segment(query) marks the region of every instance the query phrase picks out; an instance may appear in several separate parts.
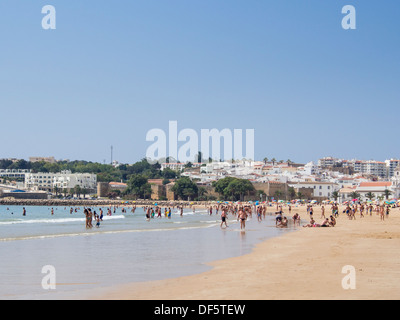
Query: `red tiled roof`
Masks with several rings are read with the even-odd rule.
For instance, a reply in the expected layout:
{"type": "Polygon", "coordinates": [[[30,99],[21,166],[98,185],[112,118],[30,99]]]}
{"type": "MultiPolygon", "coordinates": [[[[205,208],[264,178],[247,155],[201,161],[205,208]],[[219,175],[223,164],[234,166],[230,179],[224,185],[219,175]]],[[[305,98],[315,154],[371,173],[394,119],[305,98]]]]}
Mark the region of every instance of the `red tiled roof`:
{"type": "Polygon", "coordinates": [[[359,186],[362,187],[390,187],[392,184],[392,182],[361,182],[359,186]]]}

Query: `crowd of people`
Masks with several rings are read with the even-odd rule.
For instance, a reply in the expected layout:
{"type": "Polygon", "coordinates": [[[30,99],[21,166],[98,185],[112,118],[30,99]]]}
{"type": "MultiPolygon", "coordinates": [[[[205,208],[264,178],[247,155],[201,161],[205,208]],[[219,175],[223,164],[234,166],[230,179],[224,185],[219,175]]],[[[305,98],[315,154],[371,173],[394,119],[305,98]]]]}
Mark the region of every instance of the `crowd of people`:
{"type": "MultiPolygon", "coordinates": [[[[207,210],[208,214],[220,216],[221,221],[220,227],[228,228],[228,217],[231,216],[239,222],[241,231],[246,228],[246,221],[255,214],[259,223],[265,219],[267,211],[272,205],[248,203],[243,204],[233,203],[219,203],[208,206],[207,210]]],[[[320,205],[306,204],[307,214],[310,220],[302,227],[334,227],[339,216],[339,205],[333,202],[330,209],[331,213],[327,218],[325,205],[320,205]],[[320,208],[320,215],[321,223],[316,223],[314,215],[316,208],[320,208]]],[[[390,205],[380,204],[352,203],[345,206],[342,212],[351,220],[355,220],[357,215],[362,218],[368,215],[372,216],[373,212],[380,216],[381,221],[389,218],[390,209],[390,205]]],[[[143,206],[143,210],[145,214],[145,218],[149,221],[154,218],[166,218],[171,219],[172,215],[172,210],[176,210],[182,217],[185,208],[191,208],[195,214],[196,205],[174,205],[162,207],[156,204],[153,206],[143,206]]],[[[283,211],[287,209],[294,226],[300,226],[301,222],[301,217],[297,211],[292,216],[292,209],[298,206],[276,204],[275,219],[275,224],[277,228],[287,228],[290,221],[283,211]]],[[[85,216],[85,225],[88,230],[94,227],[99,228],[104,216],[103,209],[98,207],[98,213],[90,208],[84,208],[83,212],[85,216]]],[[[122,206],[121,212],[125,214],[129,208],[132,215],[136,210],[136,205],[131,206],[122,206]]],[[[110,206],[105,209],[109,217],[116,212],[118,206],[110,206]]],[[[74,208],[70,207],[70,214],[77,213],[80,208],[74,208]]],[[[23,216],[27,215],[25,207],[23,209],[23,216]]],[[[54,215],[54,209],[51,207],[51,215],[54,215]]]]}
{"type": "Polygon", "coordinates": [[[362,218],[369,214],[371,217],[374,211],[379,217],[380,215],[380,220],[384,220],[389,217],[390,210],[391,208],[389,204],[376,204],[375,206],[372,204],[358,204],[356,203],[352,205],[348,204],[343,212],[347,215],[350,220],[355,220],[357,212],[359,212],[360,219],[361,218],[362,218]]]}

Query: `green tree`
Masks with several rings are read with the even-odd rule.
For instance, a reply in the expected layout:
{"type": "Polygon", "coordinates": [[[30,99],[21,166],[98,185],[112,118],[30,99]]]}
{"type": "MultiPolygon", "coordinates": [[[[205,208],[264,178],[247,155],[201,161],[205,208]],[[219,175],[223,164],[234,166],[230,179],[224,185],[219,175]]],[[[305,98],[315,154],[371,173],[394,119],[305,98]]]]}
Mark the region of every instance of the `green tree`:
{"type": "Polygon", "coordinates": [[[226,189],[230,182],[234,180],[236,178],[232,177],[226,177],[216,181],[214,181],[212,185],[213,185],[215,192],[217,192],[221,197],[225,197],[226,193],[225,189],[226,189]]]}
{"type": "Polygon", "coordinates": [[[366,197],[370,200],[373,200],[371,199],[375,198],[375,194],[371,192],[367,192],[369,193],[366,193],[366,197]]]}
{"type": "Polygon", "coordinates": [[[58,194],[59,188],[56,186],[54,186],[54,191],[57,198],[58,194]]]}
{"type": "Polygon", "coordinates": [[[332,197],[336,202],[337,200],[338,199],[340,195],[338,191],[333,191],[332,193],[332,197]]]}
{"type": "Polygon", "coordinates": [[[189,177],[181,177],[175,181],[175,183],[171,190],[180,198],[184,200],[189,200],[189,201],[195,197],[198,193],[198,187],[196,183],[192,181],[189,177]]]}
{"type": "Polygon", "coordinates": [[[358,192],[354,191],[349,194],[352,199],[358,199],[360,198],[360,194],[358,192]]]}
{"type": "Polygon", "coordinates": [[[388,200],[390,195],[393,193],[389,190],[387,189],[385,189],[384,192],[385,199],[388,200]]]}
{"type": "Polygon", "coordinates": [[[186,163],[184,167],[187,168],[192,168],[193,166],[192,161],[191,163],[190,161],[186,163]]]}
{"type": "Polygon", "coordinates": [[[302,200],[304,195],[300,192],[297,192],[297,198],[301,200],[301,198],[302,200]]]}
{"type": "Polygon", "coordinates": [[[234,178],[228,185],[225,190],[226,195],[228,194],[232,196],[232,200],[239,200],[243,201],[245,193],[247,193],[255,191],[255,189],[253,185],[249,180],[243,179],[234,178]]]}
{"type": "Polygon", "coordinates": [[[289,187],[288,189],[288,193],[290,200],[294,199],[296,196],[296,192],[294,188],[293,187],[289,187]]]}
{"type": "Polygon", "coordinates": [[[132,194],[137,198],[139,198],[144,199],[150,195],[151,195],[151,187],[146,176],[142,174],[135,174],[130,177],[130,178],[127,184],[127,188],[125,192],[125,194],[132,194]]]}
{"type": "Polygon", "coordinates": [[[75,194],[76,194],[79,199],[82,191],[82,190],[80,186],[79,185],[75,185],[74,189],[73,187],[74,193],[75,194]]]}
{"type": "Polygon", "coordinates": [[[203,199],[204,197],[207,193],[207,192],[206,188],[201,186],[202,187],[198,187],[198,197],[203,199]]]}
{"type": "Polygon", "coordinates": [[[216,192],[226,199],[239,200],[243,200],[245,193],[254,192],[256,191],[252,183],[248,180],[244,179],[240,179],[233,177],[226,177],[213,183],[213,186],[216,192]]]}
{"type": "Polygon", "coordinates": [[[177,172],[169,168],[165,168],[162,172],[163,173],[161,173],[164,179],[175,179],[177,175],[177,172]]]}

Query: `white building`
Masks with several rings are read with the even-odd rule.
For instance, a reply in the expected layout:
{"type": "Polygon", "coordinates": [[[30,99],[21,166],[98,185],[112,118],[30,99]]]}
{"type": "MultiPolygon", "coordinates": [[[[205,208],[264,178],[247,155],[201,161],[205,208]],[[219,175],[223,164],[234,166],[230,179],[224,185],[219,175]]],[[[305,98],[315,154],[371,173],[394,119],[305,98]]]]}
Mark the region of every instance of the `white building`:
{"type": "Polygon", "coordinates": [[[78,185],[83,189],[91,190],[95,190],[97,186],[97,177],[95,174],[83,173],[71,173],[71,171],[63,171],[59,173],[29,173],[25,175],[25,188],[33,190],[37,190],[52,191],[56,188],[60,191],[64,189],[71,189],[78,185]]]}
{"type": "Polygon", "coordinates": [[[387,176],[387,166],[385,162],[378,161],[372,160],[364,161],[366,160],[350,160],[347,162],[347,166],[352,167],[356,173],[372,175],[384,178],[387,176]]]}
{"type": "Polygon", "coordinates": [[[332,197],[332,193],[339,190],[339,186],[337,183],[331,182],[308,181],[307,181],[302,181],[304,182],[290,183],[289,182],[289,187],[300,188],[312,188],[313,190],[313,197],[324,198],[328,198],[328,199],[332,197]]]}
{"type": "MultiPolygon", "coordinates": [[[[161,171],[162,171],[167,168],[168,168],[175,171],[180,171],[184,170],[187,164],[188,163],[162,163],[161,166],[161,171]]],[[[203,164],[201,163],[192,163],[192,168],[196,168],[201,166],[203,164]]]]}
{"type": "Polygon", "coordinates": [[[388,160],[385,160],[385,161],[387,168],[387,173],[389,178],[391,178],[395,175],[395,171],[400,165],[400,160],[396,159],[392,159],[388,160]]]}
{"type": "Polygon", "coordinates": [[[389,190],[391,194],[390,193],[389,199],[394,198],[398,198],[399,194],[399,189],[393,182],[389,181],[378,181],[376,182],[363,182],[356,188],[356,192],[360,194],[360,196],[361,200],[365,200],[367,199],[366,195],[370,192],[374,194],[376,200],[379,196],[385,197],[385,190],[389,190]]]}
{"type": "Polygon", "coordinates": [[[0,177],[5,177],[17,179],[25,179],[25,175],[31,172],[31,170],[29,169],[0,169],[0,177]]]}
{"type": "Polygon", "coordinates": [[[304,165],[303,169],[298,171],[302,175],[315,175],[319,173],[318,166],[312,161],[304,165]]]}
{"type": "Polygon", "coordinates": [[[340,162],[341,160],[336,158],[330,157],[325,157],[318,160],[318,166],[322,168],[331,167],[340,162]]]}
{"type": "Polygon", "coordinates": [[[400,188],[400,164],[394,171],[391,180],[393,183],[393,185],[400,188]]]}

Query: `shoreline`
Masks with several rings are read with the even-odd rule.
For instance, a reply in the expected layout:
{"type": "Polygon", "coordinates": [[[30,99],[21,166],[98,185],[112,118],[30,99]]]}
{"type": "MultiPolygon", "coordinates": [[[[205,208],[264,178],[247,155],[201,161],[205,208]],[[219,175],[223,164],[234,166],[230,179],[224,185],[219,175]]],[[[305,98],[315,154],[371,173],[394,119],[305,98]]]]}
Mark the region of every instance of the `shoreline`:
{"type": "MultiPolygon", "coordinates": [[[[390,217],[382,222],[376,213],[360,218],[358,214],[356,220],[349,220],[345,214],[341,213],[335,228],[304,228],[269,239],[256,245],[252,252],[238,257],[215,261],[207,265],[212,266],[211,270],[195,275],[157,281],[134,283],[108,288],[86,295],[86,299],[113,300],[272,300],[325,300],[348,299],[353,300],[400,299],[400,208],[391,209],[390,217]],[[347,273],[342,272],[344,266],[354,266],[356,289],[343,289],[342,282],[347,273]]],[[[318,221],[320,212],[314,214],[318,221]]],[[[299,212],[304,219],[305,211],[299,212]]]]}
{"type": "Polygon", "coordinates": [[[173,201],[161,200],[123,200],[97,199],[93,200],[89,199],[0,199],[0,205],[4,205],[29,206],[88,206],[86,207],[95,206],[119,206],[123,205],[128,206],[152,206],[156,203],[160,206],[165,206],[178,205],[189,206],[193,205],[197,207],[204,207],[210,205],[214,205],[214,203],[208,202],[181,201],[177,200],[173,201]]]}

